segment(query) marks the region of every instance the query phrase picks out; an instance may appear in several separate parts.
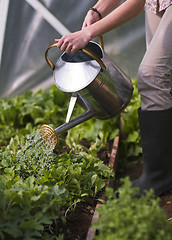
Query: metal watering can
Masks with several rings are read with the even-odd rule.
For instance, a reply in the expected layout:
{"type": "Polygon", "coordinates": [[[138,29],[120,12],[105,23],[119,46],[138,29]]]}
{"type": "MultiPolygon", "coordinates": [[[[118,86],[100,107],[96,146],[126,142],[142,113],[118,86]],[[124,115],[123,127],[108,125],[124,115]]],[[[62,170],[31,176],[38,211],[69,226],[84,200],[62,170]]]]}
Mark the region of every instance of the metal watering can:
{"type": "Polygon", "coordinates": [[[101,119],[106,119],[111,118],[119,114],[127,105],[132,97],[133,87],[131,80],[113,63],[104,51],[102,35],[99,38],[99,44],[95,42],[91,41],[86,45],[86,47],[74,53],[63,53],[60,57],[55,65],[49,60],[48,52],[52,47],[56,46],[57,42],[52,43],[47,49],[45,53],[46,61],[53,70],[55,83],[57,87],[64,92],[67,92],[71,97],[67,114],[66,123],[54,129],[50,126],[46,124],[42,125],[40,133],[44,143],[54,149],[58,146],[58,134],[70,129],[79,124],[92,118],[101,119]],[[76,102],[85,109],[85,112],[70,120],[71,114],[76,102]]]}

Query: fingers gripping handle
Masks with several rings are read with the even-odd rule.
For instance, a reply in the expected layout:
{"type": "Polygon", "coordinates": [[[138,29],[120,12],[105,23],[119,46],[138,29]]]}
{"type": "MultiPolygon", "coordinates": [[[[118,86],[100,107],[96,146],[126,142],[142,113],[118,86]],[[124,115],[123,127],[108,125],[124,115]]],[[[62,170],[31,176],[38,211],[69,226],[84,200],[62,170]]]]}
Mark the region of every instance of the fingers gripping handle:
{"type": "MultiPolygon", "coordinates": [[[[98,62],[100,66],[103,71],[107,68],[106,67],[100,58],[95,54],[91,51],[86,48],[82,48],[81,51],[82,51],[91,57],[98,62]]],[[[58,42],[53,42],[55,43],[50,44],[47,49],[45,53],[45,58],[48,64],[53,70],[55,69],[55,65],[50,59],[48,55],[48,53],[51,48],[56,46],[58,42]]],[[[103,42],[102,37],[99,37],[99,43],[102,48],[103,48],[103,42]]]]}

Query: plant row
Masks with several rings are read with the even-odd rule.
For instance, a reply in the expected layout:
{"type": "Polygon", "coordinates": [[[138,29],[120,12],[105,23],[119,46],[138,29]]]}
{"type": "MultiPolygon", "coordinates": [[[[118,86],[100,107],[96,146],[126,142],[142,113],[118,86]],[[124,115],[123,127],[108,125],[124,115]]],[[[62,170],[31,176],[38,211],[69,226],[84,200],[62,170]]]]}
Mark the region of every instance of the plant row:
{"type": "MultiPolygon", "coordinates": [[[[78,202],[85,201],[89,196],[96,200],[99,192],[104,189],[107,179],[111,180],[114,179],[114,173],[112,169],[104,164],[97,156],[97,154],[101,148],[106,146],[107,141],[112,141],[116,135],[122,132],[124,136],[120,144],[121,151],[120,158],[124,165],[141,154],[140,140],[138,127],[137,112],[140,102],[135,81],[133,81],[135,88],[134,94],[129,105],[121,115],[104,121],[100,120],[92,119],[75,127],[66,132],[60,134],[58,150],[55,152],[46,147],[41,140],[39,129],[42,124],[48,124],[55,128],[64,123],[68,107],[69,97],[54,86],[47,90],[41,90],[34,94],[30,91],[26,92],[19,96],[0,99],[0,196],[0,239],[34,240],[37,239],[56,239],[60,240],[65,239],[64,232],[66,228],[66,217],[70,211],[74,210],[78,202]],[[90,142],[89,147],[84,147],[80,142],[84,139],[90,142]],[[68,146],[67,151],[64,151],[64,145],[68,146]]],[[[149,208],[153,208],[150,200],[151,196],[141,201],[136,202],[136,208],[132,203],[134,195],[128,190],[130,186],[125,184],[121,189],[122,193],[120,199],[123,210],[121,214],[119,207],[118,199],[114,200],[116,204],[110,202],[118,194],[114,193],[109,193],[110,198],[104,206],[106,208],[99,213],[104,219],[104,213],[109,212],[118,214],[120,215],[108,214],[111,219],[104,221],[113,224],[113,220],[121,216],[119,221],[122,225],[114,224],[119,227],[118,231],[112,227],[112,231],[100,220],[100,224],[96,226],[100,232],[100,237],[105,231],[101,229],[106,229],[106,238],[103,234],[101,239],[109,239],[124,240],[123,234],[134,240],[143,239],[141,229],[137,238],[132,237],[124,230],[123,226],[126,227],[127,215],[129,213],[130,219],[137,214],[131,211],[140,207],[144,201],[148,209],[142,219],[149,218],[149,208]],[[111,205],[115,206],[112,209],[108,210],[111,205]],[[117,231],[120,235],[112,235],[117,231]]],[[[161,224],[161,222],[156,222],[155,218],[161,218],[161,211],[155,209],[157,215],[152,220],[152,227],[161,224]]],[[[76,106],[72,117],[76,116],[84,111],[78,106],[76,106]]],[[[135,225],[128,227],[127,231],[132,232],[136,231],[135,225]]],[[[144,239],[158,239],[157,237],[149,238],[144,239]]],[[[153,203],[157,207],[158,201],[153,203]]],[[[128,226],[135,223],[129,222],[128,226]]],[[[164,224],[164,216],[162,220],[164,224]]]]}

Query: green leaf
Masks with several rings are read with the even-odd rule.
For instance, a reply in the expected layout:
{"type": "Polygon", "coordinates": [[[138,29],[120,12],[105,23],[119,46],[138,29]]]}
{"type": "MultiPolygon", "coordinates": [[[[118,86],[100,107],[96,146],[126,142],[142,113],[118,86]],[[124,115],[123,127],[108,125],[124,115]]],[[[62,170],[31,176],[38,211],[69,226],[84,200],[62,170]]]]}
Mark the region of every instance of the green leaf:
{"type": "Polygon", "coordinates": [[[30,229],[42,231],[44,230],[44,228],[42,224],[40,224],[34,220],[27,220],[29,221],[25,221],[20,224],[20,228],[23,229],[30,229]]]}
{"type": "Polygon", "coordinates": [[[128,142],[136,142],[139,136],[139,133],[136,131],[133,132],[128,135],[128,142]]]}

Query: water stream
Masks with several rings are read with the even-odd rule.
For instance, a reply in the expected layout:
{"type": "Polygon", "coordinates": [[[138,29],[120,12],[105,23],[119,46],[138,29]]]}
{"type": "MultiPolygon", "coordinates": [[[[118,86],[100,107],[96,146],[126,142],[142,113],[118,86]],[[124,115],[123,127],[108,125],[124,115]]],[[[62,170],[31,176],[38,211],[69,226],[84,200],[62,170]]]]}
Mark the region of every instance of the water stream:
{"type": "Polygon", "coordinates": [[[19,162],[20,169],[16,169],[19,173],[24,175],[24,177],[27,177],[32,174],[36,176],[42,176],[44,172],[44,170],[49,170],[50,166],[52,166],[57,159],[57,155],[54,154],[52,148],[48,147],[44,144],[40,135],[40,130],[38,129],[37,131],[33,131],[30,135],[29,133],[25,138],[25,141],[21,148],[18,151],[16,155],[16,162],[19,162]]]}
{"type": "Polygon", "coordinates": [[[74,109],[77,98],[77,96],[71,96],[68,109],[66,120],[66,122],[67,124],[70,120],[73,110],[74,109]]]}

